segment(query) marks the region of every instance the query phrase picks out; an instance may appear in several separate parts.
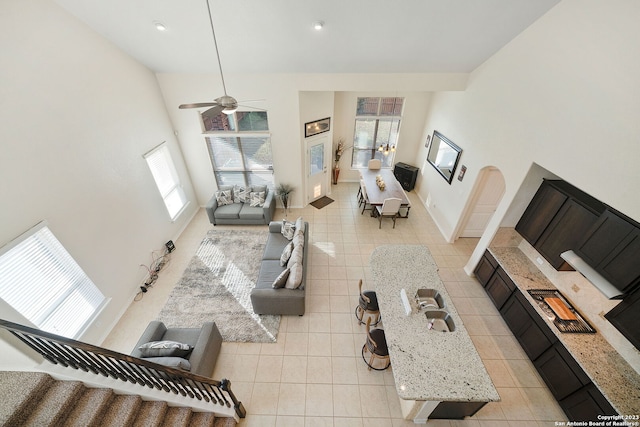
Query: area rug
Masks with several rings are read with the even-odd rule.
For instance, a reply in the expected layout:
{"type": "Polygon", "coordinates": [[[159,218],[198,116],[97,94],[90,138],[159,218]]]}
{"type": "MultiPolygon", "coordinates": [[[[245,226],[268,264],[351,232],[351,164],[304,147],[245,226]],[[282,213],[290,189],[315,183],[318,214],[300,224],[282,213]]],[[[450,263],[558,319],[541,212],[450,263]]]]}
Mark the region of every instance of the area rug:
{"type": "Polygon", "coordinates": [[[258,275],[262,256],[268,235],[268,230],[210,230],[207,234],[157,318],[162,321],[169,327],[200,327],[203,322],[215,321],[225,342],[275,342],[279,328],[280,316],[272,315],[258,315],[253,312],[250,295],[258,275]]]}
{"type": "Polygon", "coordinates": [[[310,203],[313,206],[318,209],[321,209],[326,206],[333,202],[334,200],[326,196],[324,196],[319,199],[315,201],[310,203]]]}

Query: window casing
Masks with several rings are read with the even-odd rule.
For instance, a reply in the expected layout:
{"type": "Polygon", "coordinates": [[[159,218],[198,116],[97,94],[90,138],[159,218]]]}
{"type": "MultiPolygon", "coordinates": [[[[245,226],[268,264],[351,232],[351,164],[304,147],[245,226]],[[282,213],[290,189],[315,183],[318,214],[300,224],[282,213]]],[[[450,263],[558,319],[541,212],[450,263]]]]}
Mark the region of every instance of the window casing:
{"type": "Polygon", "coordinates": [[[268,120],[266,111],[238,112],[229,115],[222,113],[211,115],[206,114],[212,110],[207,110],[201,114],[205,138],[210,155],[211,162],[218,187],[222,185],[266,185],[273,188],[273,164],[270,137],[268,133],[268,120]]]}
{"type": "Polygon", "coordinates": [[[404,98],[393,97],[387,98],[365,97],[367,98],[358,98],[357,102],[352,163],[352,168],[367,168],[369,160],[376,158],[381,160],[383,167],[392,167],[395,156],[395,148],[397,148],[401,117],[404,98]],[[380,145],[387,147],[394,148],[386,153],[379,151],[380,145]]]}
{"type": "Polygon", "coordinates": [[[106,304],[107,299],[50,231],[44,221],[31,229],[4,247],[0,249],[0,297],[31,322],[42,330],[75,339],[79,337],[106,304]]]}
{"type": "Polygon", "coordinates": [[[166,143],[163,143],[143,156],[147,162],[159,191],[172,221],[182,212],[187,205],[187,199],[178,176],[177,172],[166,143]]]}

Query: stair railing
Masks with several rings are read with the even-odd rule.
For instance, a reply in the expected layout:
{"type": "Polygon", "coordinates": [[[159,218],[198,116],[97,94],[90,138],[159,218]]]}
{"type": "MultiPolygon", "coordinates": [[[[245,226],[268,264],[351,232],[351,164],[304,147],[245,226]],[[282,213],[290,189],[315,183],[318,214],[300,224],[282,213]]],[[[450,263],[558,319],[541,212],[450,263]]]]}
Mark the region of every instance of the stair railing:
{"type": "Polygon", "coordinates": [[[215,413],[216,405],[225,406],[229,409],[232,404],[236,414],[240,419],[246,417],[246,410],[231,390],[231,382],[225,378],[219,381],[178,369],[172,368],[82,342],[66,338],[61,336],[0,319],[0,327],[8,331],[52,364],[99,375],[142,386],[176,394],[210,404],[211,411],[215,413]]]}

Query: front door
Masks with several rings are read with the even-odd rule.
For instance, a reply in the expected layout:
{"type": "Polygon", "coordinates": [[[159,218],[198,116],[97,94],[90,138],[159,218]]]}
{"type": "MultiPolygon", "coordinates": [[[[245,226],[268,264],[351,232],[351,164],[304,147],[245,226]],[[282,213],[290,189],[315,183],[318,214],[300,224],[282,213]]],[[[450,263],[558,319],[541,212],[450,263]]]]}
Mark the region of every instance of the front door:
{"type": "Polygon", "coordinates": [[[307,142],[307,170],[308,178],[307,201],[312,202],[326,195],[329,181],[328,166],[328,155],[330,152],[330,139],[326,136],[322,136],[307,142]]]}

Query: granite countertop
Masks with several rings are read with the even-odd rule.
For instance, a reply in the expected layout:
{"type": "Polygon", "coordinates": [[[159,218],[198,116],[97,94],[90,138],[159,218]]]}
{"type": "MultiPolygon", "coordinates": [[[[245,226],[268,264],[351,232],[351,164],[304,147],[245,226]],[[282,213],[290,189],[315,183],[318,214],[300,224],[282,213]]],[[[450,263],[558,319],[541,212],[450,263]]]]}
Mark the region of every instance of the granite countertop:
{"type": "Polygon", "coordinates": [[[527,290],[532,289],[557,289],[525,254],[518,247],[490,247],[489,251],[539,314],[597,387],[621,415],[635,415],[640,414],[640,376],[605,339],[600,333],[592,334],[561,333],[532,299],[527,290]]]}
{"type": "Polygon", "coordinates": [[[431,401],[479,402],[499,401],[500,397],[447,292],[438,274],[436,266],[426,246],[410,245],[385,245],[375,249],[369,259],[374,281],[373,290],[376,291],[396,385],[399,397],[406,400],[431,401]],[[455,331],[446,333],[428,330],[425,312],[418,309],[413,297],[419,288],[434,288],[443,296],[446,311],[450,313],[455,323],[455,331]],[[407,316],[399,294],[404,287],[412,307],[412,313],[407,316]]]}

